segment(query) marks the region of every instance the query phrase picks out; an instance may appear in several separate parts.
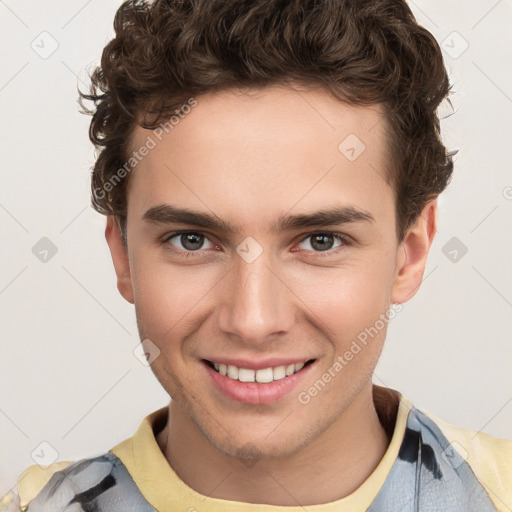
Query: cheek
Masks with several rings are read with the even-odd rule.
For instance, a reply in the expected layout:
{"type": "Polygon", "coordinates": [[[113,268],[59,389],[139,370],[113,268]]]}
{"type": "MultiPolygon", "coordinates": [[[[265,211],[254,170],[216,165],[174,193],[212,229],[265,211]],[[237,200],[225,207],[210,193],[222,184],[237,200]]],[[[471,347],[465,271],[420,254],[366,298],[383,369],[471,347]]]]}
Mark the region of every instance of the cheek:
{"type": "Polygon", "coordinates": [[[324,268],[310,269],[306,272],[298,272],[290,277],[297,295],[323,324],[331,329],[330,337],[343,338],[357,334],[357,331],[373,324],[381,313],[385,313],[389,307],[393,275],[393,262],[381,259],[373,263],[368,257],[360,262],[348,262],[338,268],[324,268]]]}
{"type": "Polygon", "coordinates": [[[186,334],[185,330],[190,327],[190,322],[200,308],[201,302],[215,283],[212,279],[211,273],[205,269],[174,266],[168,263],[148,256],[140,255],[132,261],[132,281],[134,289],[135,307],[140,324],[144,327],[144,331],[147,337],[153,337],[162,343],[166,338],[186,334]]]}

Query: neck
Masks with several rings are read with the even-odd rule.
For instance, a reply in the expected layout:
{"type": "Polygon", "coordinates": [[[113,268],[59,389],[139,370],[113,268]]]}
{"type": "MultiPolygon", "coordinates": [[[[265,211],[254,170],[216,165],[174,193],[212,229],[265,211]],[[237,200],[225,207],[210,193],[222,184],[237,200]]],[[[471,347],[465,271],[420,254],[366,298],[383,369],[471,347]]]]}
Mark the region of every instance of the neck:
{"type": "Polygon", "coordinates": [[[199,493],[212,498],[251,503],[261,503],[280,506],[312,505],[332,502],[345,497],[354,492],[371,474],[382,458],[389,444],[389,440],[380,422],[373,402],[372,385],[370,381],[339,418],[318,436],[297,452],[283,459],[262,459],[249,466],[219,450],[206,439],[187,414],[175,401],[170,401],[168,423],[157,436],[157,441],[164,455],[173,469],[184,483],[199,493]]]}

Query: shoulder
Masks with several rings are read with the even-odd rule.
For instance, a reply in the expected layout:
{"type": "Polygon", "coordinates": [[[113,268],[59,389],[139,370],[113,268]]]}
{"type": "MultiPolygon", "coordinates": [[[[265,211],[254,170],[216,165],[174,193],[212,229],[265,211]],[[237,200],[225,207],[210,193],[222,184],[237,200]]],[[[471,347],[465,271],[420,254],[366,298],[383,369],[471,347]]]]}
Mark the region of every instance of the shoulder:
{"type": "Polygon", "coordinates": [[[482,432],[456,426],[445,421],[427,412],[425,416],[429,417],[439,428],[451,445],[444,455],[448,458],[456,452],[461,458],[467,462],[478,479],[493,498],[493,494],[498,496],[508,505],[512,504],[512,441],[491,436],[482,432]]]}
{"type": "Polygon", "coordinates": [[[64,505],[69,501],[71,493],[75,495],[86,490],[90,485],[94,485],[102,481],[104,477],[112,471],[112,461],[107,454],[98,457],[85,459],[77,461],[64,461],[56,462],[46,467],[32,465],[23,471],[18,478],[18,493],[20,501],[20,508],[23,512],[31,503],[31,511],[35,506],[36,510],[40,503],[52,504],[53,506],[64,505]]]}
{"type": "Polygon", "coordinates": [[[50,466],[44,467],[35,464],[28,467],[21,473],[17,479],[17,485],[20,509],[24,511],[29,503],[42,489],[55,473],[63,469],[74,462],[72,461],[61,461],[51,464],[50,466]]]}
{"type": "Polygon", "coordinates": [[[435,439],[438,444],[439,454],[444,464],[452,468],[460,477],[465,473],[472,475],[485,490],[497,510],[504,510],[509,511],[512,503],[512,441],[491,436],[482,432],[453,425],[430,413],[421,412],[416,409],[415,420],[421,422],[421,431],[427,437],[435,439]]]}
{"type": "Polygon", "coordinates": [[[107,511],[112,512],[134,510],[139,510],[143,512],[153,512],[154,510],[143,497],[122,462],[111,451],[99,456],[80,460],[75,462],[67,461],[55,463],[45,468],[35,465],[29,466],[18,478],[18,492],[21,512],[41,512],[51,510],[57,512],[67,510],[70,505],[78,504],[81,510],[107,511]]]}

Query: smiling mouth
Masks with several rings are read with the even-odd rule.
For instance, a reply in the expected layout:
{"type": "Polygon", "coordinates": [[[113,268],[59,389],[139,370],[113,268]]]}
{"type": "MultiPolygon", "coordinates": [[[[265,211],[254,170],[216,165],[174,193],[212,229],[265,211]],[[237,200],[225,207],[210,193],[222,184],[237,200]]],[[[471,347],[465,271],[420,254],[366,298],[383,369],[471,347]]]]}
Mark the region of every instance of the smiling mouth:
{"type": "Polygon", "coordinates": [[[314,362],[316,359],[311,359],[304,362],[261,369],[256,370],[218,363],[203,359],[203,362],[218,373],[232,380],[243,382],[264,384],[280,380],[290,376],[300,371],[314,362]]]}

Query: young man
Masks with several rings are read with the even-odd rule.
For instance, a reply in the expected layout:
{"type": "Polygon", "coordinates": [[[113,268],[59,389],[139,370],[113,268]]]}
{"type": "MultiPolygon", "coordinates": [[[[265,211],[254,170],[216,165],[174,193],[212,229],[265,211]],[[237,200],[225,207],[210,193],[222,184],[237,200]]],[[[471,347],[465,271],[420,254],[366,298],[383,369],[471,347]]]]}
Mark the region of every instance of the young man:
{"type": "Polygon", "coordinates": [[[133,0],[122,5],[115,18],[116,37],[106,46],[88,98],[96,102],[89,135],[100,151],[92,174],[92,203],[107,218],[106,235],[122,296],[134,306],[143,347],[154,374],[172,399],[169,405],[147,416],[136,433],[104,454],[25,470],[18,480],[21,509],[29,512],[71,510],[120,511],[431,511],[503,511],[512,509],[512,443],[450,425],[419,410],[397,391],[372,385],[372,374],[382,349],[389,319],[418,291],[436,229],[436,199],[449,182],[454,165],[440,138],[437,108],[450,89],[439,46],[431,34],[417,24],[406,2],[399,0],[251,0],[157,0],[153,3],[133,0]]]}

